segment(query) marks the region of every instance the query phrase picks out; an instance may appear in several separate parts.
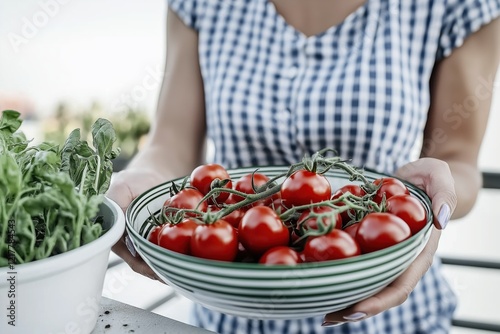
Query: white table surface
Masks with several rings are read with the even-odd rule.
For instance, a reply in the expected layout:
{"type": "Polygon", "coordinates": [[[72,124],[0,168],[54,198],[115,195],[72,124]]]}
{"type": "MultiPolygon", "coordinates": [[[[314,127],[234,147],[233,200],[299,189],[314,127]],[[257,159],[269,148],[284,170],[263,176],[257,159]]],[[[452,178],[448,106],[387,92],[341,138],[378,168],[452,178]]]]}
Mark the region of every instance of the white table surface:
{"type": "Polygon", "coordinates": [[[143,334],[179,333],[200,334],[214,333],[209,331],[195,327],[186,324],[136,307],[107,298],[103,297],[101,300],[101,307],[96,326],[91,334],[122,334],[126,333],[143,334]]]}

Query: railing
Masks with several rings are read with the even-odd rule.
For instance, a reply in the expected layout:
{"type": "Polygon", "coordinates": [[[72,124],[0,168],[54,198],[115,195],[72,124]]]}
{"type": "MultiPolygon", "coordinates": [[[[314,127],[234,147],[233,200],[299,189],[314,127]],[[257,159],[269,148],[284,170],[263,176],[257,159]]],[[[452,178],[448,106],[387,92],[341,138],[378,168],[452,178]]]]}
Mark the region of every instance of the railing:
{"type": "MultiPolygon", "coordinates": [[[[451,257],[442,257],[441,259],[443,264],[447,265],[471,267],[494,270],[500,270],[500,262],[468,259],[455,258],[451,257]]],[[[480,322],[468,319],[455,318],[452,322],[453,326],[472,329],[496,332],[500,332],[500,323],[496,323],[480,322]]],[[[483,188],[488,189],[500,189],[500,173],[488,172],[483,172],[483,188]]]]}

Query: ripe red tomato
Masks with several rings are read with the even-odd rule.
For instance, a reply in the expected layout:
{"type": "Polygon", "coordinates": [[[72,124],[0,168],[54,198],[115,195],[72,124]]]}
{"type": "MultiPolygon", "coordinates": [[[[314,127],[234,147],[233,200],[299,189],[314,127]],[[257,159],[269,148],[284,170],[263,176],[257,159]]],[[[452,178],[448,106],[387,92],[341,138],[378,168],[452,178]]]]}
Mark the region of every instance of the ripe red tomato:
{"type": "Polygon", "coordinates": [[[158,243],[161,247],[180,253],[190,255],[190,245],[192,236],[194,231],[199,225],[193,220],[188,218],[177,224],[165,224],[160,233],[158,237],[158,243]]]}
{"type": "MultiPolygon", "coordinates": [[[[196,208],[200,211],[206,212],[208,205],[206,201],[201,202],[204,196],[203,194],[196,189],[192,188],[185,188],[175,195],[165,201],[164,207],[174,208],[179,209],[187,209],[192,210],[196,208]]],[[[194,214],[187,213],[186,216],[194,216],[194,214]]],[[[171,212],[166,215],[172,215],[175,213],[171,212]]]]}
{"type": "Polygon", "coordinates": [[[368,253],[386,248],[405,240],[411,236],[411,231],[408,225],[401,218],[389,213],[369,213],[359,222],[359,226],[356,235],[356,239],[363,253],[368,253]]]}
{"type": "Polygon", "coordinates": [[[278,246],[287,246],[289,241],[289,232],[287,228],[279,218],[277,214],[270,208],[265,206],[256,206],[247,211],[240,222],[238,230],[240,241],[245,249],[256,255],[261,255],[271,248],[278,246]]]}
{"type": "MultiPolygon", "coordinates": [[[[353,195],[358,197],[362,197],[366,195],[366,193],[359,185],[353,184],[347,184],[340,188],[332,195],[331,199],[334,200],[339,198],[344,194],[348,192],[349,192],[353,195]]],[[[354,211],[355,210],[351,209],[350,210],[344,211],[341,213],[342,221],[343,223],[347,223],[352,219],[349,215],[350,212],[354,217],[355,213],[354,211]]],[[[343,206],[346,204],[343,202],[339,202],[335,204],[338,206],[343,206]]]]}
{"type": "Polygon", "coordinates": [[[148,236],[148,240],[153,243],[157,245],[158,245],[158,238],[161,231],[164,225],[158,225],[154,227],[153,227],[150,232],[148,236]]]}
{"type": "Polygon", "coordinates": [[[400,180],[390,177],[378,179],[373,182],[376,186],[380,186],[373,200],[379,205],[382,201],[383,197],[385,193],[386,200],[396,195],[403,194],[409,194],[409,190],[407,188],[400,180]]]}
{"type": "Polygon", "coordinates": [[[291,175],[283,182],[281,190],[281,197],[285,205],[290,207],[293,206],[297,206],[329,200],[331,196],[331,185],[326,177],[317,173],[305,170],[298,170],[291,175]]]}
{"type": "Polygon", "coordinates": [[[425,210],[419,200],[415,198],[410,195],[395,195],[388,199],[386,203],[386,211],[395,215],[401,218],[409,225],[412,235],[416,234],[418,232],[426,226],[427,222],[427,215],[425,210]]]}
{"type": "Polygon", "coordinates": [[[207,259],[232,262],[236,258],[238,251],[238,237],[235,229],[227,222],[221,219],[211,224],[199,225],[194,231],[191,241],[191,254],[198,257],[207,259]]]}
{"type": "Polygon", "coordinates": [[[295,265],[302,262],[300,255],[296,251],[291,248],[284,246],[277,246],[279,247],[274,247],[270,249],[261,256],[259,263],[267,265],[295,265]]]}
{"type": "MultiPolygon", "coordinates": [[[[221,218],[229,223],[235,228],[238,228],[239,224],[240,221],[244,214],[244,212],[242,209],[238,209],[233,211],[229,214],[221,218]]],[[[210,205],[208,209],[208,210],[212,212],[216,212],[221,210],[222,209],[218,207],[213,205],[210,205]]]]}
{"type": "Polygon", "coordinates": [[[347,233],[341,230],[335,229],[328,234],[322,236],[309,238],[306,243],[303,252],[306,262],[311,262],[326,261],[346,258],[355,256],[361,254],[360,248],[354,239],[347,233]]]}
{"type": "Polygon", "coordinates": [[[340,229],[342,226],[342,219],[340,214],[334,208],[326,206],[321,206],[319,207],[313,207],[312,209],[302,212],[298,219],[297,227],[301,230],[318,230],[318,218],[314,217],[308,218],[311,213],[322,214],[329,214],[333,215],[334,219],[333,220],[328,216],[322,217],[322,223],[327,227],[333,224],[333,228],[340,229]]]}
{"type": "Polygon", "coordinates": [[[358,197],[362,197],[366,195],[366,193],[359,185],[355,184],[347,184],[338,189],[332,196],[332,200],[338,198],[342,195],[348,192],[349,192],[353,195],[358,197]]]}
{"type": "MultiPolygon", "coordinates": [[[[190,176],[190,181],[192,186],[196,188],[204,195],[208,194],[210,191],[212,182],[216,179],[223,180],[230,179],[229,175],[224,167],[218,164],[207,164],[196,167],[192,172],[190,176]]],[[[219,203],[223,202],[228,198],[229,194],[228,192],[222,192],[216,197],[216,201],[219,203]]],[[[224,187],[224,188],[232,189],[232,182],[230,180],[224,187]]]]}
{"type": "Polygon", "coordinates": [[[356,238],[356,234],[359,227],[359,223],[355,223],[355,224],[350,225],[342,230],[347,233],[351,236],[351,237],[356,238]]]}
{"type": "MultiPolygon", "coordinates": [[[[269,179],[266,175],[258,173],[248,174],[242,177],[236,181],[234,185],[234,189],[240,192],[247,194],[256,194],[252,186],[252,177],[253,179],[253,185],[257,188],[262,186],[266,184],[269,180],[269,179]]],[[[232,194],[231,193],[229,201],[233,203],[237,203],[245,199],[241,196],[232,194]]]]}

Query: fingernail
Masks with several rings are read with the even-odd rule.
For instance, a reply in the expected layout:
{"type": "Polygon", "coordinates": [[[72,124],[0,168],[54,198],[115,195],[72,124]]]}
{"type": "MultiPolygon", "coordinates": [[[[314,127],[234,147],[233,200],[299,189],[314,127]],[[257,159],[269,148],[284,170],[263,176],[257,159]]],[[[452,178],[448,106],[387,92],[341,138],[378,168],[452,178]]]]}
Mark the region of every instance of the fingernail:
{"type": "Polygon", "coordinates": [[[366,317],[367,315],[366,313],[362,312],[358,312],[342,317],[346,320],[351,321],[357,321],[362,319],[366,317]]]}
{"type": "Polygon", "coordinates": [[[437,219],[441,227],[441,229],[445,229],[450,219],[451,213],[450,207],[446,204],[443,204],[438,214],[437,219]]]}
{"type": "Polygon", "coordinates": [[[333,322],[328,321],[324,321],[322,324],[323,327],[334,327],[339,326],[343,324],[344,324],[344,322],[332,321],[333,322]]]}
{"type": "Polygon", "coordinates": [[[135,257],[137,253],[135,248],[132,242],[128,236],[129,235],[125,236],[125,241],[127,248],[131,254],[135,257]]]}

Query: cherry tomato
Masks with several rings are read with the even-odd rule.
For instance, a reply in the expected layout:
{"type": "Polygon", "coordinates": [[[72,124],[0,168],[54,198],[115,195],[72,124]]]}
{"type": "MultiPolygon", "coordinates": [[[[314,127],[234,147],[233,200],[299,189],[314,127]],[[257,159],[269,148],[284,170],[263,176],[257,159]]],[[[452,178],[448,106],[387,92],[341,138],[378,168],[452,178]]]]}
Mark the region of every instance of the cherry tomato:
{"type": "Polygon", "coordinates": [[[386,211],[395,215],[401,218],[409,225],[412,235],[416,234],[418,232],[426,226],[427,222],[427,215],[425,210],[419,200],[415,198],[410,195],[395,195],[388,199],[386,203],[386,211]]]}
{"type": "Polygon", "coordinates": [[[409,191],[405,185],[399,180],[394,178],[389,177],[387,178],[376,179],[373,183],[377,186],[381,185],[373,199],[379,205],[382,201],[384,194],[385,194],[386,201],[393,196],[401,194],[409,194],[409,191]]]}
{"type": "Polygon", "coordinates": [[[160,233],[158,237],[158,243],[161,247],[180,253],[190,255],[190,245],[192,236],[194,231],[199,225],[193,220],[188,218],[177,224],[165,224],[160,233]]]}
{"type": "MultiPolygon", "coordinates": [[[[196,189],[190,188],[185,188],[175,195],[170,198],[165,202],[164,207],[171,208],[182,209],[186,209],[193,210],[197,208],[198,211],[206,212],[208,205],[206,201],[200,202],[204,198],[203,194],[196,189]]],[[[176,214],[173,212],[167,212],[167,215],[171,215],[176,214]]],[[[195,216],[195,214],[187,213],[186,216],[195,216]]]]}
{"type": "Polygon", "coordinates": [[[161,231],[164,225],[160,225],[153,227],[150,232],[148,238],[149,241],[153,243],[158,245],[158,238],[161,231]]]}
{"type": "Polygon", "coordinates": [[[328,180],[325,176],[306,170],[298,170],[291,175],[283,182],[281,190],[281,197],[285,205],[290,207],[293,206],[297,206],[329,200],[331,196],[331,186],[328,180]]]}
{"type": "Polygon", "coordinates": [[[318,230],[318,218],[314,217],[308,218],[311,213],[320,214],[329,214],[333,215],[334,219],[333,220],[328,216],[322,216],[322,222],[326,228],[331,225],[335,228],[340,229],[342,226],[342,219],[340,213],[336,212],[334,208],[326,206],[321,206],[319,207],[313,207],[312,209],[302,212],[298,219],[297,227],[301,230],[318,230]]]}
{"type": "MultiPolygon", "coordinates": [[[[215,179],[223,180],[230,179],[229,175],[224,167],[218,164],[207,164],[196,167],[192,172],[190,176],[190,181],[192,186],[196,188],[204,195],[208,194],[210,192],[212,183],[215,179]]],[[[222,203],[228,198],[229,194],[228,192],[221,192],[216,198],[217,203],[222,203]]],[[[230,180],[224,187],[224,188],[232,189],[232,182],[230,180]]],[[[212,202],[212,198],[208,201],[212,202]]]]}
{"type": "Polygon", "coordinates": [[[259,263],[267,265],[295,265],[302,262],[300,255],[296,251],[291,248],[284,246],[277,246],[279,247],[274,247],[270,249],[261,256],[259,263]]]}
{"type": "Polygon", "coordinates": [[[356,234],[359,227],[359,223],[355,223],[355,224],[350,225],[347,227],[343,228],[343,231],[349,234],[351,237],[356,238],[356,234]]]}
{"type": "MultiPolygon", "coordinates": [[[[332,195],[331,199],[334,200],[339,198],[344,194],[348,192],[355,196],[360,197],[366,196],[366,192],[358,185],[354,184],[347,184],[340,188],[332,195]]],[[[341,213],[342,221],[343,223],[347,223],[352,219],[349,215],[350,212],[354,217],[355,213],[356,212],[352,209],[348,210],[341,213]]],[[[340,206],[344,206],[346,204],[343,202],[339,202],[334,205],[340,206]]]]}
{"type": "Polygon", "coordinates": [[[342,195],[348,192],[349,192],[353,195],[358,197],[362,197],[366,195],[366,193],[359,185],[353,184],[347,184],[338,189],[332,196],[332,200],[338,198],[342,195]]]}
{"type": "Polygon", "coordinates": [[[350,235],[342,230],[334,229],[328,234],[322,236],[309,238],[304,247],[303,254],[306,262],[313,262],[326,261],[346,258],[355,256],[361,254],[360,247],[350,235]]]}
{"type": "Polygon", "coordinates": [[[198,257],[208,259],[223,261],[234,261],[238,252],[238,237],[235,229],[227,222],[221,219],[211,224],[200,225],[195,229],[191,241],[191,254],[198,257]]]}
{"type": "Polygon", "coordinates": [[[389,213],[369,213],[359,222],[359,226],[356,235],[356,239],[363,253],[368,253],[386,248],[405,240],[411,236],[411,231],[408,225],[401,218],[389,213]]]}
{"type": "Polygon", "coordinates": [[[256,206],[247,211],[240,222],[239,227],[239,237],[241,242],[245,249],[256,255],[261,255],[271,248],[278,246],[287,246],[289,241],[289,232],[287,228],[283,223],[275,212],[271,208],[264,206],[256,206]]]}
{"type": "MultiPolygon", "coordinates": [[[[270,180],[266,175],[258,173],[248,174],[242,177],[236,181],[234,185],[234,189],[240,192],[247,194],[256,194],[252,186],[252,178],[253,180],[253,185],[258,188],[266,184],[270,180]]],[[[245,199],[241,196],[232,194],[230,196],[230,202],[236,203],[245,199]]]]}
{"type": "MultiPolygon", "coordinates": [[[[244,214],[244,212],[242,209],[238,209],[233,211],[229,214],[221,218],[229,223],[235,228],[238,228],[239,224],[240,221],[244,214]]],[[[222,209],[218,207],[213,205],[210,205],[208,209],[208,210],[212,212],[216,212],[221,210],[222,209]]]]}

